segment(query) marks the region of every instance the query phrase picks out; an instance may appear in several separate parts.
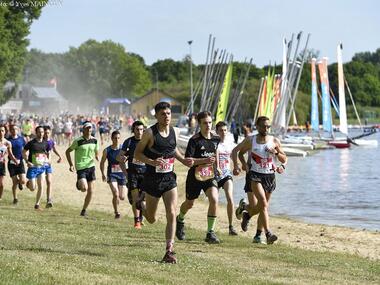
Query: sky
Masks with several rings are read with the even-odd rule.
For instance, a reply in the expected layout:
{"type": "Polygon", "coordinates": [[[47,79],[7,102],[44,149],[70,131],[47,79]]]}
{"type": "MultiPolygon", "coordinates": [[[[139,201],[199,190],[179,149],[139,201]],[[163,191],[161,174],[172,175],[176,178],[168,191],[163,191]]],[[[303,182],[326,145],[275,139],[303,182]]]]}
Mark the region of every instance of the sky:
{"type": "Polygon", "coordinates": [[[349,61],[355,53],[366,51],[374,52],[380,45],[379,29],[380,25],[380,0],[319,0],[313,1],[301,0],[150,0],[50,0],[49,4],[43,8],[41,17],[32,24],[30,36],[30,48],[36,48],[45,52],[66,52],[71,47],[77,47],[88,39],[94,39],[98,41],[109,40],[122,44],[128,52],[136,53],[143,57],[148,65],[162,59],[171,58],[175,60],[181,60],[190,53],[189,39],[193,41],[190,49],[194,64],[204,64],[206,59],[208,40],[210,33],[216,38],[216,48],[225,49],[234,55],[234,60],[242,61],[246,58],[253,58],[253,63],[260,67],[275,62],[280,63],[282,56],[282,38],[290,39],[292,33],[303,31],[302,47],[305,43],[307,34],[311,34],[309,47],[320,51],[320,57],[327,56],[330,62],[336,62],[336,47],[339,42],[343,43],[343,61],[349,61]]]}

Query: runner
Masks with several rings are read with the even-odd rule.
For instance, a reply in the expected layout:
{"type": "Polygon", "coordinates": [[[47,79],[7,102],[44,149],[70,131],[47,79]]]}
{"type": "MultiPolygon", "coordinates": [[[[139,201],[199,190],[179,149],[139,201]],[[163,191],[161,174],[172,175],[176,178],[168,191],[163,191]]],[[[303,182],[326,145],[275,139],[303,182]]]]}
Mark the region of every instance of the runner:
{"type": "Polygon", "coordinates": [[[26,182],[25,172],[25,168],[23,159],[22,155],[22,151],[26,143],[24,137],[18,135],[19,130],[16,125],[10,125],[10,135],[7,140],[12,143],[12,152],[16,159],[16,164],[13,160],[8,160],[8,170],[12,179],[13,204],[18,204],[17,191],[17,186],[21,192],[23,190],[23,186],[26,182]]]}
{"type": "Polygon", "coordinates": [[[125,200],[126,182],[126,177],[121,168],[117,159],[118,156],[121,150],[120,139],[120,131],[115,131],[111,133],[112,144],[104,149],[102,157],[100,163],[100,168],[102,175],[102,181],[108,183],[112,192],[113,197],[112,202],[114,210],[115,215],[115,219],[119,219],[121,215],[118,210],[119,200],[125,200]],[[105,168],[105,163],[106,159],[108,161],[107,172],[107,177],[104,172],[105,168]]]}
{"type": "MultiPolygon", "coordinates": [[[[51,186],[52,182],[52,174],[53,170],[51,164],[47,164],[45,168],[46,177],[47,193],[47,199],[46,208],[50,208],[53,207],[52,198],[52,190],[51,186]]],[[[49,157],[52,150],[58,157],[57,163],[60,163],[62,160],[62,158],[58,151],[57,151],[54,140],[51,137],[51,127],[49,126],[44,126],[44,140],[48,143],[48,147],[49,157]]]]}
{"type": "Polygon", "coordinates": [[[71,143],[73,130],[73,124],[71,120],[71,118],[67,118],[69,119],[65,122],[64,126],[64,130],[65,138],[67,142],[67,143],[70,147],[71,143]]]}
{"type": "Polygon", "coordinates": [[[221,243],[214,231],[217,217],[218,197],[218,185],[215,178],[216,170],[220,176],[221,171],[218,166],[218,154],[217,150],[220,138],[211,133],[212,123],[211,113],[207,111],[199,113],[197,117],[198,123],[200,127],[200,132],[191,137],[187,146],[185,157],[193,159],[193,165],[188,172],[186,182],[186,199],[182,204],[180,208],[180,212],[177,218],[177,224],[176,235],[179,240],[185,239],[184,225],[185,215],[193,206],[195,201],[203,190],[209,201],[209,206],[207,216],[207,232],[205,242],[212,244],[221,243]]]}
{"type": "Polygon", "coordinates": [[[80,214],[82,216],[87,216],[86,210],[89,205],[91,200],[94,187],[95,175],[95,167],[94,158],[99,162],[98,150],[99,152],[99,146],[97,140],[91,136],[92,127],[92,123],[87,121],[83,126],[83,136],[76,138],[71,145],[65,152],[67,160],[69,164],[69,170],[74,173],[74,167],[70,153],[75,150],[75,168],[77,172],[77,180],[76,185],[78,190],[83,192],[87,192],[84,202],[82,210],[80,214]]]}
{"type": "MultiPolygon", "coordinates": [[[[0,200],[1,202],[4,188],[3,182],[5,174],[5,168],[6,170],[5,163],[5,159],[7,154],[8,154],[9,160],[13,160],[13,163],[18,164],[18,162],[14,156],[12,152],[12,146],[10,142],[6,139],[5,140],[5,135],[7,131],[5,125],[0,125],[0,200]]],[[[13,194],[14,197],[13,204],[17,204],[17,198],[15,198],[15,194],[13,194]]]]}
{"type": "Polygon", "coordinates": [[[24,148],[22,153],[24,161],[27,161],[28,168],[26,176],[28,180],[26,186],[33,192],[36,188],[36,184],[37,182],[38,189],[36,197],[36,202],[34,207],[36,210],[40,210],[40,201],[43,193],[43,184],[44,176],[46,164],[50,163],[49,162],[48,143],[43,140],[44,132],[44,128],[41,126],[37,126],[35,129],[36,137],[27,143],[24,148]],[[28,151],[28,156],[26,155],[28,151]]]}
{"type": "Polygon", "coordinates": [[[166,228],[166,253],[162,261],[166,263],[176,263],[177,260],[173,251],[176,221],[177,191],[176,175],[174,172],[174,161],[176,157],[182,163],[190,167],[193,162],[191,159],[185,159],[179,152],[176,146],[176,137],[174,129],[170,126],[171,118],[171,108],[169,103],[165,102],[161,102],[155,105],[155,115],[157,123],[145,131],[140,142],[136,145],[135,156],[136,159],[145,163],[147,167],[142,185],[142,189],[145,193],[146,203],[139,201],[136,205],[137,208],[143,211],[143,214],[149,223],[154,223],[156,220],[156,213],[159,200],[162,196],[165,207],[167,223],[166,228]]]}
{"type": "Polygon", "coordinates": [[[31,120],[29,118],[22,124],[21,129],[22,127],[22,134],[26,141],[27,143],[31,138],[33,126],[31,120]]]}
{"type": "Polygon", "coordinates": [[[134,154],[137,143],[141,140],[144,130],[144,124],[140,121],[135,121],[132,125],[133,136],[125,140],[123,144],[122,149],[118,158],[121,167],[124,173],[128,178],[128,200],[132,206],[132,210],[134,215],[134,227],[137,229],[141,229],[142,217],[140,211],[136,207],[136,202],[139,200],[143,200],[143,193],[141,189],[141,185],[144,178],[144,174],[146,170],[146,165],[142,162],[135,159],[134,154]],[[126,161],[128,164],[128,171],[125,166],[125,165],[126,161]]]}
{"type": "MultiPolygon", "coordinates": [[[[256,126],[259,134],[247,138],[233,149],[232,156],[234,167],[233,174],[236,175],[240,174],[241,170],[238,164],[237,159],[238,152],[245,153],[251,149],[251,166],[249,174],[251,179],[250,186],[251,192],[247,192],[249,201],[249,205],[245,205],[244,201],[240,203],[237,212],[243,212],[243,218],[242,227],[253,215],[262,214],[263,219],[262,226],[265,232],[267,244],[272,244],[279,238],[274,234],[272,234],[269,228],[269,217],[268,210],[270,198],[272,193],[276,187],[275,172],[283,173],[287,159],[286,155],[282,149],[280,141],[276,138],[269,135],[270,124],[269,123],[269,118],[262,116],[257,119],[256,126]],[[278,168],[275,164],[275,157],[282,163],[278,168]],[[257,199],[257,205],[255,204],[254,197],[257,199]]],[[[258,242],[262,232],[259,227],[254,238],[254,242],[258,242]]],[[[246,164],[244,167],[247,168],[246,164]]]]}
{"type": "Polygon", "coordinates": [[[234,211],[233,192],[233,183],[232,172],[230,168],[230,159],[233,146],[231,142],[230,143],[226,142],[226,137],[228,132],[226,123],[222,121],[216,124],[216,131],[220,138],[220,142],[218,146],[219,160],[219,167],[222,173],[222,175],[216,177],[218,184],[218,188],[222,188],[224,189],[227,202],[227,213],[229,224],[229,235],[235,236],[237,233],[232,224],[232,220],[234,211]]]}

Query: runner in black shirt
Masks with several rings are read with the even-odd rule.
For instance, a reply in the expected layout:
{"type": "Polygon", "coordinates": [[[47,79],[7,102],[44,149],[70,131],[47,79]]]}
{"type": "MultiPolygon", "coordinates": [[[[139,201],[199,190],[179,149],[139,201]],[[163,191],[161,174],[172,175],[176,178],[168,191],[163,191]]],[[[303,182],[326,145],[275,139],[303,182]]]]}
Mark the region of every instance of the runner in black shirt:
{"type": "Polygon", "coordinates": [[[184,221],[186,213],[193,207],[195,199],[199,198],[202,189],[208,198],[209,202],[208,214],[207,218],[208,222],[208,227],[205,241],[209,243],[218,243],[220,242],[215,234],[214,229],[216,220],[218,199],[218,185],[215,178],[215,171],[221,172],[216,166],[219,165],[217,151],[218,145],[220,140],[219,137],[211,133],[212,122],[211,113],[207,111],[205,111],[198,114],[197,120],[200,127],[200,132],[196,134],[189,140],[186,151],[185,157],[194,159],[194,164],[188,172],[186,183],[186,199],[182,204],[180,208],[180,212],[177,218],[177,224],[176,235],[179,240],[185,239],[184,226],[184,221]]]}
{"type": "Polygon", "coordinates": [[[35,128],[36,138],[28,142],[25,146],[22,153],[24,161],[27,161],[28,168],[26,176],[28,180],[26,186],[33,192],[36,188],[36,179],[37,181],[38,191],[37,191],[35,207],[36,210],[40,210],[40,202],[43,190],[42,186],[44,181],[44,177],[45,169],[46,165],[49,164],[49,158],[48,143],[43,139],[44,133],[44,129],[41,125],[35,128]],[[28,151],[28,158],[26,155],[28,151]]]}
{"type": "Polygon", "coordinates": [[[140,141],[144,131],[144,124],[140,121],[135,121],[132,125],[133,136],[125,140],[122,146],[118,159],[120,161],[120,165],[124,173],[128,178],[128,199],[132,207],[135,222],[133,226],[137,229],[141,229],[141,219],[140,210],[136,209],[135,205],[138,199],[143,199],[142,194],[141,186],[144,178],[144,174],[146,170],[146,165],[142,162],[135,159],[134,154],[135,149],[138,142],[140,141]],[[126,162],[128,168],[126,168],[126,162]]]}
{"type": "Polygon", "coordinates": [[[176,138],[174,130],[170,125],[171,119],[171,113],[170,104],[166,102],[160,102],[155,107],[155,116],[157,120],[157,124],[145,131],[140,142],[138,144],[135,151],[135,158],[147,164],[147,168],[142,186],[142,190],[146,193],[146,203],[137,203],[136,207],[143,210],[143,214],[149,223],[155,222],[158,203],[161,195],[165,205],[167,222],[166,231],[166,253],[162,262],[171,263],[176,263],[176,258],[173,251],[176,221],[177,191],[176,176],[174,172],[174,158],[176,158],[185,165],[191,167],[193,162],[191,159],[185,159],[178,151],[176,145],[176,138]]]}

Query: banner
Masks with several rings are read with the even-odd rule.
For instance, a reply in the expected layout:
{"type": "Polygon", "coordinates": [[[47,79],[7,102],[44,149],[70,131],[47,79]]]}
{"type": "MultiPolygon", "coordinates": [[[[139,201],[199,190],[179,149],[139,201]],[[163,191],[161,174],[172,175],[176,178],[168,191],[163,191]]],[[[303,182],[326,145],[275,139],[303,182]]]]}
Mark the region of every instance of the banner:
{"type": "Polygon", "coordinates": [[[227,106],[229,99],[232,78],[233,66],[231,62],[228,67],[226,72],[222,90],[219,101],[217,109],[216,118],[216,124],[220,121],[224,121],[226,117],[227,113],[227,106]]]}
{"type": "Polygon", "coordinates": [[[322,112],[323,130],[332,134],[333,130],[332,129],[332,123],[331,108],[329,90],[328,72],[327,67],[327,59],[326,57],[322,59],[322,62],[319,62],[318,65],[320,76],[322,95],[322,112]]]}
{"type": "Polygon", "coordinates": [[[318,100],[317,88],[316,71],[316,59],[312,57],[311,68],[312,85],[311,100],[311,126],[314,131],[318,132],[319,130],[319,121],[318,100]]]}

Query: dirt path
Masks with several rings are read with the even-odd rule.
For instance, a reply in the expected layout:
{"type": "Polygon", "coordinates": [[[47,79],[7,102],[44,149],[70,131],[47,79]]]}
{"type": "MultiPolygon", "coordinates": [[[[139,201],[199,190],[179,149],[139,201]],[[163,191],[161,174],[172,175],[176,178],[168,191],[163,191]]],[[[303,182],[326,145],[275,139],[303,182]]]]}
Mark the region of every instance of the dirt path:
{"type": "MultiPolygon", "coordinates": [[[[309,224],[281,217],[273,217],[271,220],[271,227],[279,237],[279,242],[294,247],[298,247],[309,250],[343,252],[349,253],[378,260],[380,259],[380,233],[363,230],[358,230],[347,228],[313,224],[309,224]]],[[[64,162],[60,164],[53,163],[53,180],[54,202],[59,203],[68,204],[78,207],[78,213],[73,213],[79,215],[84,198],[84,194],[76,190],[75,185],[76,175],[68,171],[68,165],[65,158],[64,162]]],[[[102,182],[99,168],[97,165],[97,179],[94,196],[89,208],[89,215],[91,215],[91,209],[101,210],[109,213],[111,219],[113,216],[113,210],[111,202],[112,196],[107,184],[102,182]]],[[[199,229],[206,229],[206,224],[207,206],[204,199],[201,198],[187,216],[187,225],[199,229]]],[[[186,176],[186,168],[178,165],[177,168],[177,173],[179,189],[179,206],[184,198],[184,184],[186,176]]],[[[227,232],[228,228],[227,216],[225,207],[221,206],[219,210],[219,214],[217,226],[217,231],[222,231],[227,232]]],[[[3,203],[11,198],[10,188],[11,182],[9,177],[5,178],[5,190],[3,203]]],[[[132,212],[128,202],[124,201],[121,204],[121,211],[124,216],[132,216],[132,212]]],[[[252,223],[248,232],[246,233],[239,231],[239,236],[252,237],[255,231],[255,223],[252,223]]],[[[163,205],[161,201],[159,208],[159,218],[162,222],[165,220],[163,205]]],[[[25,194],[26,190],[18,195],[21,200],[23,195],[35,195],[31,193],[25,194]]],[[[234,224],[237,229],[240,228],[239,221],[235,220],[234,224]]],[[[65,147],[59,147],[60,152],[64,156],[65,147]]],[[[251,242],[246,244],[251,247],[251,242]]]]}

